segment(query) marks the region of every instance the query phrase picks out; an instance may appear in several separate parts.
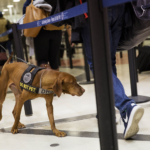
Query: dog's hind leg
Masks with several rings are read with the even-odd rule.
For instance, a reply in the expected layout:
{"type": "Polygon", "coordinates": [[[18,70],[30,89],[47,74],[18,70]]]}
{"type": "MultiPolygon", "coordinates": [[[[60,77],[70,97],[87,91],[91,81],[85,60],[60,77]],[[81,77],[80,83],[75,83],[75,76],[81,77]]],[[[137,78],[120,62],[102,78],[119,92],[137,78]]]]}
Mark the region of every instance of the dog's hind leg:
{"type": "Polygon", "coordinates": [[[6,96],[8,83],[8,76],[6,71],[3,71],[0,77],[0,121],[2,118],[2,106],[6,96]]]}
{"type": "MultiPolygon", "coordinates": [[[[9,86],[10,88],[13,92],[15,96],[16,101],[14,109],[12,112],[12,113],[15,119],[16,112],[16,109],[17,103],[19,99],[20,95],[21,97],[21,92],[19,91],[15,85],[16,84],[12,84],[9,86]]],[[[20,122],[18,124],[18,128],[25,128],[26,126],[20,122]]]]}
{"type": "Polygon", "coordinates": [[[48,95],[45,97],[46,103],[47,111],[49,119],[51,126],[51,128],[54,134],[59,137],[63,137],[66,136],[66,133],[63,132],[56,129],[54,120],[53,111],[53,104],[52,106],[53,95],[48,95]]]}

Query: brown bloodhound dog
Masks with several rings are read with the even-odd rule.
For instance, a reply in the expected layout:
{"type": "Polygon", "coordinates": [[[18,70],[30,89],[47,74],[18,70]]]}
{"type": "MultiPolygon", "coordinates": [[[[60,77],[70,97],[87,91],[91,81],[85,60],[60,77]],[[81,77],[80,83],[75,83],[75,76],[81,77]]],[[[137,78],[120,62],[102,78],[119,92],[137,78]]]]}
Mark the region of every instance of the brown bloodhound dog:
{"type": "MultiPolygon", "coordinates": [[[[18,132],[18,128],[24,128],[25,126],[24,124],[20,123],[20,115],[22,107],[25,101],[36,98],[41,97],[45,98],[46,102],[47,111],[52,130],[55,135],[59,137],[63,137],[67,135],[66,134],[56,129],[54,120],[53,111],[53,107],[52,103],[53,99],[53,93],[51,94],[46,94],[48,95],[33,93],[24,89],[22,91],[19,84],[23,73],[28,68],[27,64],[21,62],[17,62],[9,64],[10,59],[11,61],[11,56],[3,67],[2,72],[0,78],[0,121],[2,118],[2,106],[6,96],[8,86],[11,90],[12,90],[15,96],[16,100],[15,106],[13,112],[12,111],[15,121],[11,131],[14,134],[18,132]]],[[[37,73],[33,81],[32,86],[37,87],[39,88],[41,75],[42,75],[41,84],[43,89],[52,90],[59,98],[63,92],[71,95],[74,96],[74,95],[81,96],[85,91],[77,82],[75,78],[71,75],[67,73],[57,71],[48,69],[44,69],[37,72],[37,73]]]]}

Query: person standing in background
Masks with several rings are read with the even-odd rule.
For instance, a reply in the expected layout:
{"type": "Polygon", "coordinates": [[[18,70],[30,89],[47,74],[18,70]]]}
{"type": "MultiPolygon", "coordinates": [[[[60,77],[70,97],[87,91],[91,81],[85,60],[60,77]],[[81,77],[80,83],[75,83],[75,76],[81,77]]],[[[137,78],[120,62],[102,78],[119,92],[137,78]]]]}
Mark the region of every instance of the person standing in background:
{"type": "MultiPolygon", "coordinates": [[[[53,25],[49,25],[47,26],[42,28],[39,33],[34,39],[35,54],[37,62],[37,65],[41,67],[45,67],[47,69],[51,69],[58,70],[59,66],[58,62],[58,58],[61,42],[62,34],[62,30],[63,30],[65,26],[63,25],[59,27],[57,27],[53,25]]],[[[31,0],[26,0],[23,7],[23,14],[25,14],[26,8],[31,2],[31,0]]],[[[55,0],[51,0],[49,4],[53,7],[55,0]]]]}
{"type": "MultiPolygon", "coordinates": [[[[0,46],[1,44],[0,49],[0,67],[1,65],[0,69],[0,71],[2,67],[7,60],[6,51],[2,48],[3,46],[6,50],[7,46],[7,42],[9,41],[9,37],[7,34],[6,36],[0,37],[0,46]]],[[[8,20],[6,20],[3,16],[2,12],[0,12],[0,34],[1,34],[7,31],[8,24],[8,20]]]]}
{"type": "MultiPolygon", "coordinates": [[[[1,34],[7,31],[8,20],[6,20],[3,16],[2,12],[0,12],[0,34],[1,34]]],[[[0,45],[2,45],[6,50],[7,46],[7,42],[9,39],[8,35],[5,36],[1,37],[0,38],[0,45]]],[[[0,50],[3,52],[5,52],[5,50],[3,50],[0,46],[0,50]]]]}
{"type": "MultiPolygon", "coordinates": [[[[11,44],[12,46],[13,34],[14,33],[10,33],[8,36],[9,40],[7,42],[6,46],[8,50],[9,54],[10,56],[12,52],[11,44]]],[[[11,29],[11,24],[9,20],[7,20],[7,27],[6,25],[7,30],[11,29]]],[[[12,58],[10,62],[12,63],[13,59],[12,61],[12,58]]]]}

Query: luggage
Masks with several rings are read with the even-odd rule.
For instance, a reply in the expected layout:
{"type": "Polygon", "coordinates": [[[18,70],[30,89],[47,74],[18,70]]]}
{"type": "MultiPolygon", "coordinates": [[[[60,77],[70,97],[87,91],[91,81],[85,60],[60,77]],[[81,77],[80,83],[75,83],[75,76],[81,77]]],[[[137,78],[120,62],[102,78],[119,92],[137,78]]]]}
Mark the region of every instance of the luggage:
{"type": "Polygon", "coordinates": [[[0,66],[3,66],[7,60],[7,57],[6,52],[0,52],[0,66]]]}
{"type": "Polygon", "coordinates": [[[126,26],[124,27],[122,35],[120,39],[118,47],[118,51],[127,50],[128,50],[138,45],[147,38],[150,34],[150,0],[138,0],[136,1],[132,1],[132,3],[127,3],[126,5],[126,9],[125,18],[126,26]]]}
{"type": "Polygon", "coordinates": [[[145,47],[141,47],[137,48],[139,49],[139,54],[136,60],[137,60],[137,69],[139,70],[139,74],[140,73],[144,71],[150,71],[150,46],[143,46],[145,47]]]}

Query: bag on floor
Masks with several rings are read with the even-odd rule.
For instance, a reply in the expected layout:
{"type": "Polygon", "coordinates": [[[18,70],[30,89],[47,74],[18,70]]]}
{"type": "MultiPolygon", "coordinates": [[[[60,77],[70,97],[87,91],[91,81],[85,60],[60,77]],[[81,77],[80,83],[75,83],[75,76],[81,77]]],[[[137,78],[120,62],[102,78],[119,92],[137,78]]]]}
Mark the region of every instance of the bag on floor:
{"type": "Polygon", "coordinates": [[[138,48],[139,50],[139,54],[137,58],[137,69],[139,70],[139,74],[140,73],[144,71],[150,71],[150,46],[146,46],[138,48]]]}
{"type": "Polygon", "coordinates": [[[0,52],[0,66],[3,66],[7,60],[7,57],[6,52],[0,52]]]}
{"type": "Polygon", "coordinates": [[[127,3],[126,8],[125,18],[126,26],[123,31],[118,47],[118,51],[127,50],[128,50],[138,45],[147,38],[150,34],[150,0],[139,0],[135,1],[130,2],[132,3],[127,3]]]}

